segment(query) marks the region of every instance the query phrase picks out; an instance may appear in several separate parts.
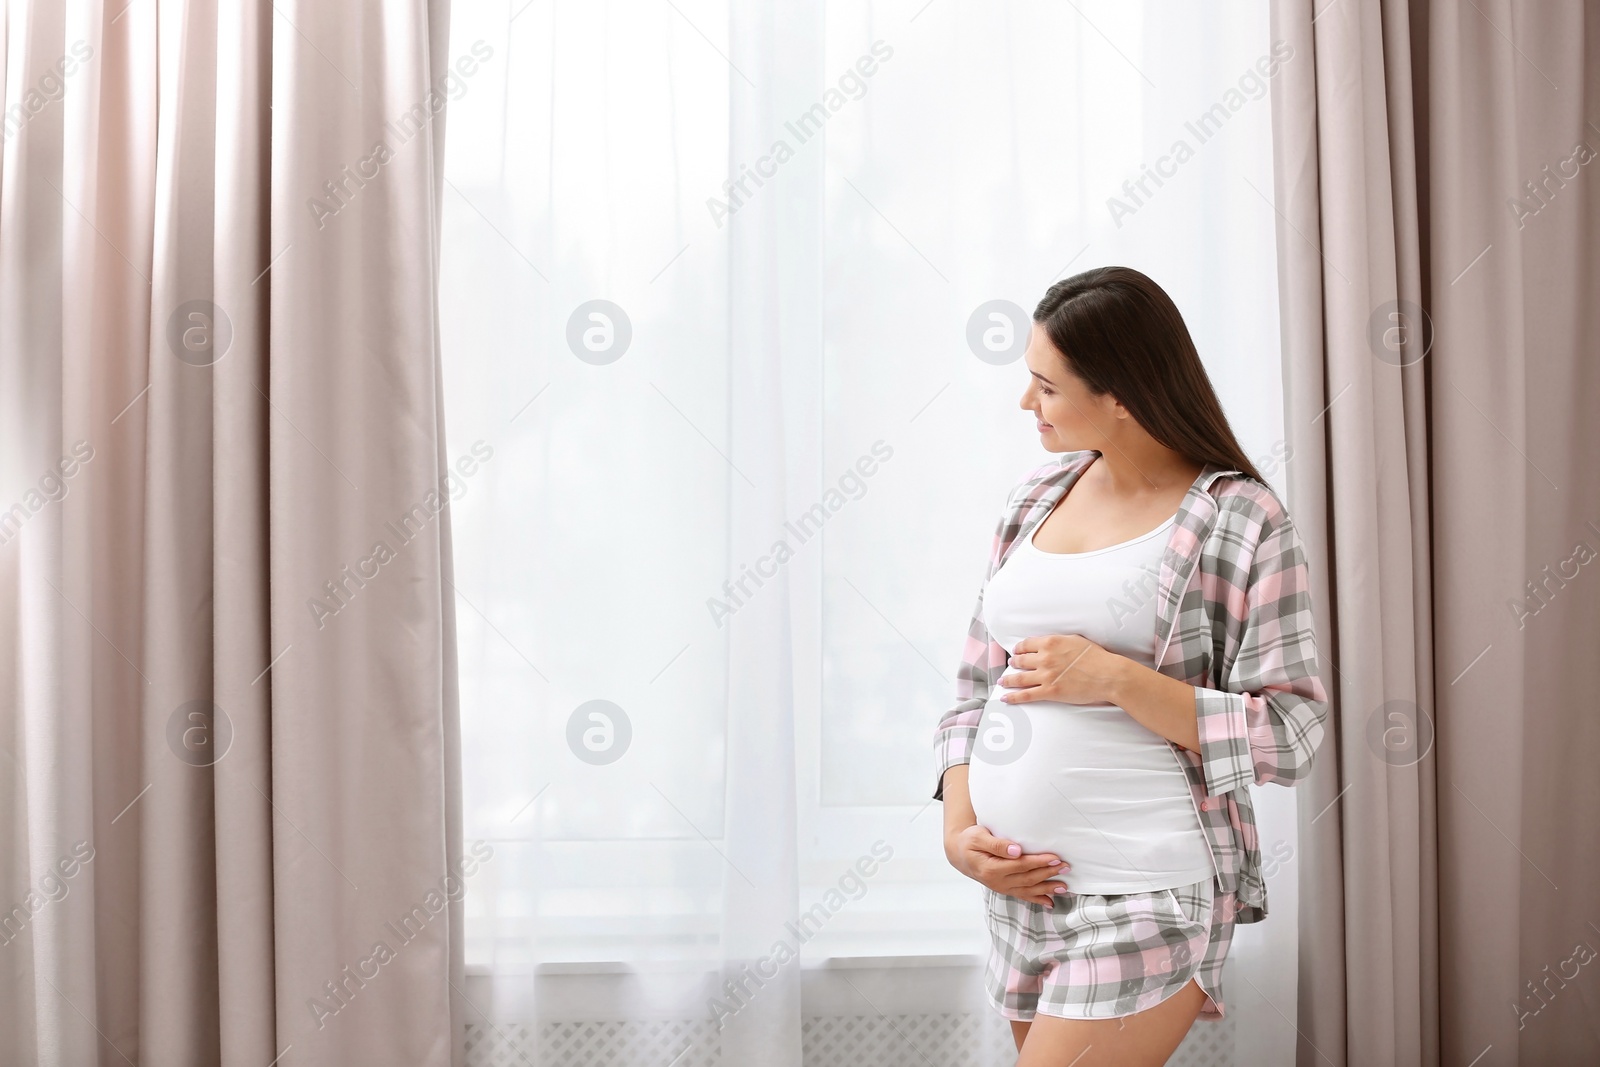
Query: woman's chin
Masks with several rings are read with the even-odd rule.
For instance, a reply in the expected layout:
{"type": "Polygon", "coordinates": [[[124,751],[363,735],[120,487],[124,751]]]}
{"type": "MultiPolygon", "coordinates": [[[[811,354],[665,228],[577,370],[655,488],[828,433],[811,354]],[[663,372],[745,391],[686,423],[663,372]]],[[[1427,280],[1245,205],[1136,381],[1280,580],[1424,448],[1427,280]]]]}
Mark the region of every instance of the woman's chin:
{"type": "Polygon", "coordinates": [[[1057,432],[1053,430],[1046,432],[1041,432],[1039,436],[1042,446],[1048,451],[1055,453],[1063,453],[1077,450],[1071,443],[1067,441],[1057,432]]]}
{"type": "Polygon", "coordinates": [[[1054,453],[1064,453],[1080,451],[1099,447],[1090,443],[1086,443],[1070,437],[1065,434],[1057,427],[1052,427],[1047,430],[1037,432],[1041,445],[1048,451],[1054,453]]]}

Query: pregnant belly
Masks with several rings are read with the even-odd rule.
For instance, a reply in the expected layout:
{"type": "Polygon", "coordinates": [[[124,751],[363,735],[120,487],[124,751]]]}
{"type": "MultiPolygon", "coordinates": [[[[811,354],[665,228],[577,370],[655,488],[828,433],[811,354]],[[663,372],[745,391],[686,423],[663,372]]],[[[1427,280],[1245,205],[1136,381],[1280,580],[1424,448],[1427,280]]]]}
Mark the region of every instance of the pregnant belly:
{"type": "Polygon", "coordinates": [[[1026,853],[1053,852],[1073,868],[1064,880],[1074,892],[1113,893],[1134,892],[1188,884],[1214,872],[1188,781],[1170,744],[1113,705],[1080,706],[1046,701],[1010,706],[996,697],[985,708],[968,777],[969,794],[979,824],[997,836],[1019,843],[1026,853]]]}

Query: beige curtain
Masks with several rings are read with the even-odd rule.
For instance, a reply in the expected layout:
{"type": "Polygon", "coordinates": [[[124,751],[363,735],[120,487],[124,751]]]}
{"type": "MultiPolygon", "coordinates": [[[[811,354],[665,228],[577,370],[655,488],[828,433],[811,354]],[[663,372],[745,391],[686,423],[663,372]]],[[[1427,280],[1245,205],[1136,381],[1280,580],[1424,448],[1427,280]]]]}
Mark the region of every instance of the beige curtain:
{"type": "Polygon", "coordinates": [[[1600,255],[1600,10],[1579,0],[1513,5],[1503,0],[1272,0],[1273,35],[1295,49],[1273,89],[1288,431],[1296,512],[1306,533],[1335,676],[1336,757],[1308,783],[1301,815],[1300,1065],[1600,1063],[1600,851],[1596,846],[1600,751],[1600,464],[1600,368],[1595,363],[1600,255]]]}
{"type": "Polygon", "coordinates": [[[462,883],[488,850],[463,857],[454,647],[435,295],[448,0],[348,4],[287,0],[8,0],[0,32],[5,136],[0,163],[0,976],[0,1065],[309,1065],[461,1063],[462,883]]]}

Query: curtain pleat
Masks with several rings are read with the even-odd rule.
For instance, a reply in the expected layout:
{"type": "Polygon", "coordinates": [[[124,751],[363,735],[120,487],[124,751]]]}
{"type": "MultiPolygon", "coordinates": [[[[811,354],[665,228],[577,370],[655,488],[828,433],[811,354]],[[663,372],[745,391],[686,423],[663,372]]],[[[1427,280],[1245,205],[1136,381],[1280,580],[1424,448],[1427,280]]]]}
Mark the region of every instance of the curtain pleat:
{"type": "Polygon", "coordinates": [[[1368,342],[1368,326],[1386,300],[1419,303],[1415,194],[1408,187],[1415,167],[1411,141],[1390,133],[1388,85],[1402,103],[1409,98],[1405,30],[1375,4],[1357,4],[1312,23],[1312,5],[1274,4],[1273,31],[1310,62],[1286,65],[1273,102],[1277,205],[1288,225],[1279,229],[1281,321],[1284,329],[1286,435],[1299,462],[1291,473],[1293,503],[1307,531],[1321,632],[1329,637],[1337,734],[1324,770],[1306,783],[1300,818],[1306,859],[1302,877],[1298,1062],[1422,1062],[1424,1004],[1438,978],[1421,950],[1436,922],[1437,901],[1421,890],[1431,879],[1435,830],[1422,798],[1432,792],[1435,761],[1403,753],[1389,762],[1373,750],[1369,728],[1377,715],[1379,738],[1417,729],[1417,709],[1429,709],[1429,567],[1414,562],[1428,535],[1426,443],[1414,431],[1420,411],[1423,365],[1379,359],[1368,342]],[[1396,1058],[1366,1059],[1381,1047],[1396,1058]],[[1351,980],[1329,980],[1348,966],[1351,980]],[[1345,1029],[1346,1013],[1364,1024],[1345,1029]]]}
{"type": "Polygon", "coordinates": [[[279,1054],[275,1027],[273,909],[274,813],[264,794],[271,780],[272,688],[262,669],[272,660],[268,469],[268,404],[270,275],[259,277],[270,257],[270,117],[274,18],[270,6],[248,3],[217,6],[216,53],[228,59],[217,66],[215,100],[219,116],[214,167],[213,300],[230,314],[229,352],[212,368],[212,450],[216,468],[229,474],[213,481],[213,611],[229,625],[214,627],[215,702],[229,713],[235,749],[216,765],[214,783],[217,925],[217,1002],[223,1063],[279,1054]]]}
{"type": "MultiPolygon", "coordinates": [[[[721,978],[749,992],[740,998],[719,995],[738,1009],[721,1023],[718,1050],[724,1062],[801,1067],[801,976],[798,961],[772,961],[777,943],[791,944],[790,925],[799,912],[792,573],[782,568],[757,596],[727,620],[725,818],[728,859],[722,873],[723,901],[719,925],[721,978]]],[[[726,473],[729,571],[771,549],[772,531],[784,528],[796,492],[795,443],[806,431],[795,423],[792,398],[811,395],[810,390],[787,388],[816,374],[820,337],[820,226],[812,225],[821,184],[821,161],[796,162],[791,185],[775,184],[728,222],[727,306],[729,458],[726,473]]],[[[729,170],[767,150],[783,115],[797,113],[822,50],[821,12],[802,4],[729,5],[729,170]],[[754,87],[743,82],[745,69],[762,72],[754,87]]]]}

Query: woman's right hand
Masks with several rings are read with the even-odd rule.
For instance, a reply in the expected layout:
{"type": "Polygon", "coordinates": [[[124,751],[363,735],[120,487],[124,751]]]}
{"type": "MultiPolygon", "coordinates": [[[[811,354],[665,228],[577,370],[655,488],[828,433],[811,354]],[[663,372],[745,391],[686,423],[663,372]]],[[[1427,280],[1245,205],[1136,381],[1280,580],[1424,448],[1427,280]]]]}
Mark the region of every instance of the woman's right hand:
{"type": "Polygon", "coordinates": [[[1030,902],[1050,906],[1055,897],[1068,891],[1059,879],[1071,866],[1052,853],[1023,854],[1020,844],[993,836],[984,826],[974,824],[954,831],[946,837],[946,857],[958,871],[994,891],[1030,902]]]}

